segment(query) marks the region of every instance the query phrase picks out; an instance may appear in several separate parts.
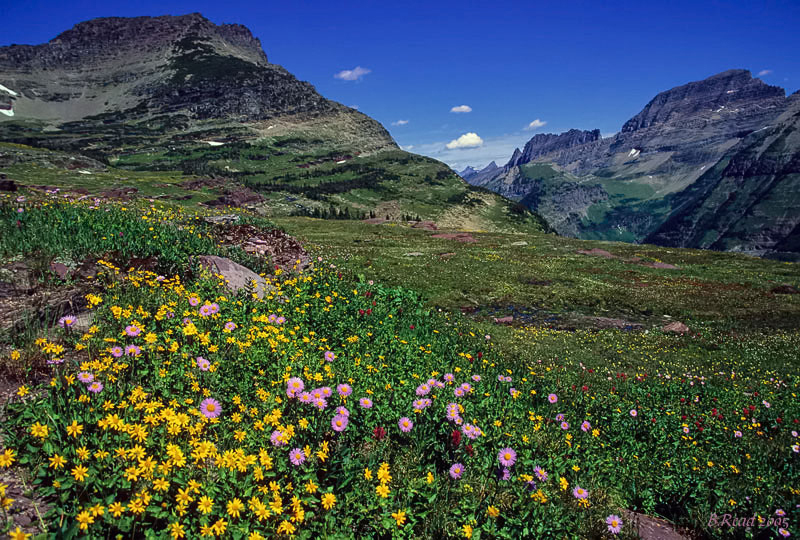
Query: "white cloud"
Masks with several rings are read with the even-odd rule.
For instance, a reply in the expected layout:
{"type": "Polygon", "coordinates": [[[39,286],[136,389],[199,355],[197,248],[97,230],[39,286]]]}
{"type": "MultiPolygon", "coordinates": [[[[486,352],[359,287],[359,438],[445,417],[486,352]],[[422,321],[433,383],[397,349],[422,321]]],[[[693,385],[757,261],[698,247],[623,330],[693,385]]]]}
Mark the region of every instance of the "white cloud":
{"type": "Polygon", "coordinates": [[[334,77],[335,78],[347,81],[356,81],[372,71],[369,69],[358,66],[351,70],[343,70],[335,74],[334,77]]]}
{"type": "Polygon", "coordinates": [[[462,170],[469,165],[479,169],[489,162],[494,161],[501,167],[509,160],[515,148],[522,148],[531,135],[522,132],[518,132],[485,139],[482,145],[474,148],[460,148],[448,149],[444,141],[416,144],[414,152],[423,155],[442,161],[455,170],[462,170]]]}
{"type": "Polygon", "coordinates": [[[453,140],[446,144],[446,148],[451,150],[461,148],[473,148],[481,146],[484,142],[475,132],[470,132],[462,135],[458,138],[453,140]]]}
{"type": "Polygon", "coordinates": [[[765,69],[758,72],[757,76],[761,77],[762,76],[768,75],[772,73],[772,70],[766,69],[765,69]]]}
{"type": "Polygon", "coordinates": [[[414,146],[416,145],[404,145],[406,146],[401,145],[400,148],[407,151],[411,150],[416,147],[414,146]]]}
{"type": "Polygon", "coordinates": [[[472,111],[471,107],[467,105],[461,105],[459,106],[455,106],[451,108],[450,112],[457,113],[468,113],[472,111]]]}
{"type": "Polygon", "coordinates": [[[407,125],[409,122],[409,120],[397,120],[399,121],[392,122],[391,125],[394,126],[400,126],[407,125]]]}
{"type": "Polygon", "coordinates": [[[542,127],[546,125],[548,123],[545,121],[543,121],[537,118],[529,123],[525,128],[525,130],[531,131],[542,127]]]}

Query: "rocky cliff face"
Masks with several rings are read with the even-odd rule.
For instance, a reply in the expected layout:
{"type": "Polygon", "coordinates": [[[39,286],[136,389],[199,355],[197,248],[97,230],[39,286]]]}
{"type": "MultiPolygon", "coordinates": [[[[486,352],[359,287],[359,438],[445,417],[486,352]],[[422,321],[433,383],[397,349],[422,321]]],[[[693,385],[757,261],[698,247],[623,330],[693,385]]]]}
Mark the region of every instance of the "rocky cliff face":
{"type": "Polygon", "coordinates": [[[535,160],[543,156],[563,152],[572,148],[601,140],[600,130],[585,131],[573,129],[558,135],[554,134],[537,134],[527,142],[522,152],[516,149],[511,159],[506,165],[507,168],[521,165],[535,160]]]}
{"type": "MultiPolygon", "coordinates": [[[[528,202],[536,201],[536,207],[560,233],[589,238],[622,239],[642,241],[657,230],[676,209],[686,207],[695,190],[689,189],[705,174],[740,145],[745,137],[773,125],[792,103],[781,88],[765,84],[745,70],[730,70],[701,81],[692,82],[658,94],[635,116],[626,122],[615,136],[603,139],[597,131],[571,130],[560,135],[542,134],[534,136],[522,151],[516,150],[507,165],[489,178],[481,178],[479,184],[503,192],[514,186],[514,196],[524,198],[528,195],[519,191],[520,183],[509,178],[524,164],[546,163],[579,181],[574,189],[585,190],[587,186],[599,185],[609,197],[601,198],[591,190],[583,193],[596,201],[589,207],[584,207],[585,197],[567,197],[575,202],[574,207],[564,203],[563,192],[552,191],[552,196],[562,198],[548,206],[545,194],[527,198],[528,202]],[[558,212],[583,215],[583,221],[576,227],[574,219],[560,229],[558,212]]],[[[707,245],[719,249],[738,249],[733,245],[714,241],[707,245]]],[[[782,234],[771,230],[766,235],[777,241],[782,234]]],[[[777,192],[783,192],[788,184],[782,184],[777,192]]],[[[478,183],[477,177],[472,177],[470,183],[478,183]]],[[[537,189],[528,184],[527,189],[537,189]]]]}
{"type": "Polygon", "coordinates": [[[135,122],[155,122],[161,134],[171,129],[184,131],[199,123],[210,121],[250,126],[258,130],[259,124],[277,118],[292,117],[296,120],[329,118],[346,130],[353,125],[359,126],[364,151],[396,146],[385,128],[364,115],[319,95],[311,84],[298,80],[281,66],[269,63],[260,43],[245,26],[237,25],[216,25],[198,14],[178,16],[97,19],[79,24],[43,45],[15,45],[0,48],[0,83],[17,95],[5,93],[6,105],[13,112],[0,118],[0,137],[13,140],[25,131],[26,142],[58,140],[64,137],[37,137],[30,129],[89,134],[93,145],[103,144],[103,134],[115,127],[131,126],[135,122]]]}
{"type": "Polygon", "coordinates": [[[646,241],[671,246],[706,248],[744,252],[756,255],[769,255],[785,258],[800,258],[800,246],[797,241],[800,230],[800,94],[794,94],[788,109],[775,123],[750,135],[729,152],[694,184],[674,197],[673,205],[675,209],[669,217],[646,241]]]}

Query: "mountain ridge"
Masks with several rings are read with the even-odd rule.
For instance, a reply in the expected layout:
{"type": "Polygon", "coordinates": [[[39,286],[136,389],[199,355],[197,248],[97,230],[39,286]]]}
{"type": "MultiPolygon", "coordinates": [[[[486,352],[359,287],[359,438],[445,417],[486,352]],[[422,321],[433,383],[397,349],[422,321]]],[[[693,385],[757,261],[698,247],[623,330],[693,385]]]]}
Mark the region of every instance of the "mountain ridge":
{"type": "MultiPolygon", "coordinates": [[[[734,69],[681,85],[657,94],[612,137],[602,138],[598,131],[572,130],[558,134],[537,134],[528,141],[524,151],[516,150],[502,171],[480,177],[473,176],[468,179],[470,183],[491,189],[543,213],[559,233],[589,239],[620,240],[638,242],[661,237],[653,234],[669,217],[681,199],[679,194],[688,189],[751,134],[772,125],[797,97],[797,92],[787,98],[784,89],[766,84],[746,70],[734,69]],[[552,173],[546,173],[547,181],[528,176],[524,166],[528,164],[540,164],[552,167],[552,173]]],[[[756,253],[764,253],[762,249],[751,246],[756,253]]],[[[796,200],[791,193],[788,200],[796,200]]]]}

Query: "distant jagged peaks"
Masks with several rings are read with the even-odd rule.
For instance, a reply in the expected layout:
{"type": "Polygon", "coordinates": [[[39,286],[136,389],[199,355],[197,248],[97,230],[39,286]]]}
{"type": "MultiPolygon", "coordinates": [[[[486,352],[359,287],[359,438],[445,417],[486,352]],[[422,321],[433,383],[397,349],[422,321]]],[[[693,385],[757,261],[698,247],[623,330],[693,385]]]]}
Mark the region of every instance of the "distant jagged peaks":
{"type": "Polygon", "coordinates": [[[528,163],[542,156],[592,142],[600,140],[601,136],[599,129],[588,131],[572,129],[568,131],[560,134],[538,134],[528,141],[525,146],[523,152],[516,148],[506,167],[506,169],[528,163]]]}
{"type": "Polygon", "coordinates": [[[657,94],[644,108],[641,112],[626,122],[623,126],[621,132],[628,133],[660,124],[667,124],[681,121],[685,118],[701,113],[720,112],[726,108],[739,109],[756,106],[762,106],[764,101],[776,100],[781,102],[786,96],[783,88],[768,85],[758,78],[753,78],[749,70],[736,69],[723,72],[703,80],[688,83],[657,94]]]}

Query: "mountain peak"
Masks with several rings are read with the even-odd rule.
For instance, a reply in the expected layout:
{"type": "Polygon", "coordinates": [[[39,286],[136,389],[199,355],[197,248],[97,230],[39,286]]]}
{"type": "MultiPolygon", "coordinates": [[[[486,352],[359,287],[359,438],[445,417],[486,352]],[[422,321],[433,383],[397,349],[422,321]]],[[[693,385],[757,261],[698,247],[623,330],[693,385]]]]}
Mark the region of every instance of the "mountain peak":
{"type": "Polygon", "coordinates": [[[750,71],[742,69],[732,69],[711,76],[705,79],[688,83],[657,94],[644,108],[641,112],[632,118],[623,125],[621,132],[628,133],[660,124],[683,124],[687,118],[707,117],[711,119],[713,115],[722,112],[747,112],[755,108],[770,106],[775,102],[785,100],[785,89],[767,84],[761,80],[753,77],[750,71]]]}

